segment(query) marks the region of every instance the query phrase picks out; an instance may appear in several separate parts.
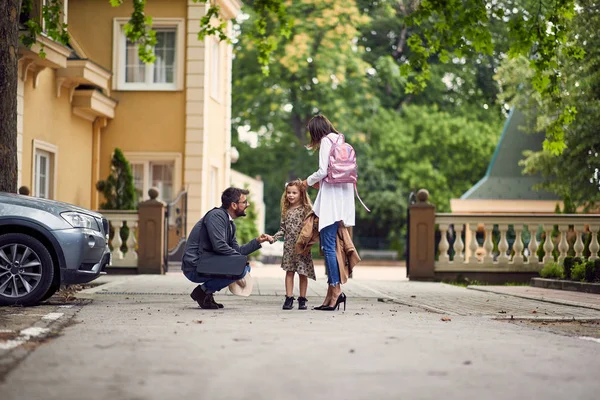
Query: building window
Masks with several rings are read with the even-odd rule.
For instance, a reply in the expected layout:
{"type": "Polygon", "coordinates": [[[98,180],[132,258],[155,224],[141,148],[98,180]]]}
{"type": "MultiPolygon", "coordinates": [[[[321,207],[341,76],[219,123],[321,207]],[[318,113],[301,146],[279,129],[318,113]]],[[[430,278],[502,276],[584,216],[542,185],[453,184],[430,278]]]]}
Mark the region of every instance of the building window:
{"type": "MultiPolygon", "coordinates": [[[[62,11],[59,17],[60,24],[68,24],[68,0],[62,0],[62,11]]],[[[43,12],[44,8],[49,7],[48,0],[42,0],[41,4],[42,6],[40,14],[41,26],[42,32],[48,34],[46,24],[45,18],[44,20],[43,16],[43,12]]],[[[38,6],[32,5],[34,9],[38,6]]]]}
{"type": "Polygon", "coordinates": [[[113,70],[115,75],[113,79],[113,90],[183,90],[184,38],[184,23],[182,19],[153,19],[153,28],[156,32],[157,43],[155,44],[154,51],[156,58],[154,63],[147,64],[140,60],[138,54],[138,46],[127,39],[122,28],[128,19],[116,18],[114,22],[113,53],[113,70]]]}
{"type": "Polygon", "coordinates": [[[157,188],[159,193],[159,200],[166,202],[171,202],[177,195],[181,187],[181,155],[178,153],[126,153],[125,155],[132,167],[132,172],[134,179],[134,184],[139,202],[149,199],[148,190],[153,187],[157,188]]]}
{"type": "Polygon", "coordinates": [[[220,42],[213,38],[212,44],[211,59],[211,97],[218,102],[222,101],[221,100],[221,82],[220,59],[220,42]]]}
{"type": "Polygon", "coordinates": [[[32,194],[37,197],[51,199],[55,199],[56,175],[56,163],[58,150],[54,145],[36,140],[33,140],[33,159],[32,178],[32,194]]]}

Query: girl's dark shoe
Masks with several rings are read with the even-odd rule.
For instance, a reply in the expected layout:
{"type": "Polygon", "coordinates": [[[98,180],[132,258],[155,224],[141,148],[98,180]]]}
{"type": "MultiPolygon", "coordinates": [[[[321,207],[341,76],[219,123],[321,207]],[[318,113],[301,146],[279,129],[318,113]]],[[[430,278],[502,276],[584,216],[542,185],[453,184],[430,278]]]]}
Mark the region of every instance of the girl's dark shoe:
{"type": "Polygon", "coordinates": [[[293,296],[286,296],[286,298],[284,304],[282,308],[284,310],[290,310],[293,308],[293,304],[294,300],[295,300],[293,296]]]}
{"type": "Polygon", "coordinates": [[[346,299],[347,301],[346,295],[342,292],[338,297],[335,304],[332,306],[324,306],[319,310],[326,311],[330,311],[339,310],[340,304],[344,302],[344,312],[346,309],[346,299]]]}
{"type": "Polygon", "coordinates": [[[304,297],[299,297],[298,300],[298,309],[301,310],[306,310],[307,308],[306,304],[308,300],[304,297]]]}

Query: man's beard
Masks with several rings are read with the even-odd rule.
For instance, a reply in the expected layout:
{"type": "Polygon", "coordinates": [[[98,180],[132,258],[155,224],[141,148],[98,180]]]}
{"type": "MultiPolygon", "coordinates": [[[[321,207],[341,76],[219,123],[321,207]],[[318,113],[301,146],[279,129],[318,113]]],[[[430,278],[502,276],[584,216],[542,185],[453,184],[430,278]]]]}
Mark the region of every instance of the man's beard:
{"type": "Polygon", "coordinates": [[[237,217],[247,216],[246,215],[246,211],[244,210],[239,209],[235,211],[237,217]]]}

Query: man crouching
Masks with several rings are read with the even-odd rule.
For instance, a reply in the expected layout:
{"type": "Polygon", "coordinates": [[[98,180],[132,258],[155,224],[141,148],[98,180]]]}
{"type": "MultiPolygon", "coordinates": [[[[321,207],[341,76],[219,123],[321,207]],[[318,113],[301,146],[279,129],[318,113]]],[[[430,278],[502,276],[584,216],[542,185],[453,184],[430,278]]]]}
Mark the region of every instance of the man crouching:
{"type": "MultiPolygon", "coordinates": [[[[188,238],[182,261],[182,269],[185,276],[191,281],[199,284],[190,295],[202,309],[212,309],[223,308],[223,305],[214,300],[213,294],[228,286],[236,280],[229,279],[199,277],[196,268],[203,252],[209,251],[222,255],[247,255],[261,248],[261,243],[266,241],[273,242],[273,237],[263,234],[244,245],[240,246],[236,239],[236,227],[232,220],[246,215],[246,210],[250,205],[247,199],[248,190],[231,187],[223,192],[221,198],[222,205],[207,212],[204,216],[193,228],[188,238]]],[[[244,276],[250,271],[250,266],[246,265],[244,276]]]]}

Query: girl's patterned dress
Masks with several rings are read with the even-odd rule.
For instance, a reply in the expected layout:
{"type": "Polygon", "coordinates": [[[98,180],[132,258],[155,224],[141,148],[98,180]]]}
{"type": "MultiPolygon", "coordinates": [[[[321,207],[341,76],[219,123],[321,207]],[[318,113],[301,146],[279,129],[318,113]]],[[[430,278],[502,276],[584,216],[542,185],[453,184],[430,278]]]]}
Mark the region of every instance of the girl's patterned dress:
{"type": "Polygon", "coordinates": [[[281,221],[280,230],[272,236],[277,240],[284,236],[284,248],[281,266],[283,270],[287,271],[296,272],[301,275],[305,275],[314,280],[316,279],[312,257],[309,252],[307,256],[295,253],[295,244],[303,225],[304,218],[306,213],[302,207],[296,207],[288,210],[287,214],[281,221]]]}

